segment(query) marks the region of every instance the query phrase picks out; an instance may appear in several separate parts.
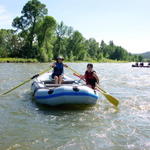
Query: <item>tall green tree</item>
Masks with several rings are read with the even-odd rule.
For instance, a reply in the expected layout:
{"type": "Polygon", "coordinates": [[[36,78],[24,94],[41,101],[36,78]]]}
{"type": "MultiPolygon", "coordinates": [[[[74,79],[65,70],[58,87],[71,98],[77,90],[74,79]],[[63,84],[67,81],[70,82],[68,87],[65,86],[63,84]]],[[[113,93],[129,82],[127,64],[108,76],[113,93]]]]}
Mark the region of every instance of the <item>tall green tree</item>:
{"type": "Polygon", "coordinates": [[[45,16],[44,19],[39,21],[37,25],[36,32],[37,32],[38,46],[39,52],[39,56],[38,56],[41,61],[47,61],[52,59],[53,55],[52,53],[54,41],[54,31],[56,26],[56,22],[54,18],[50,16],[45,16]],[[42,32],[39,32],[40,31],[42,32]]]}
{"type": "Polygon", "coordinates": [[[74,31],[70,38],[67,49],[69,50],[68,52],[69,58],[72,54],[73,55],[75,60],[85,60],[87,56],[86,46],[85,43],[85,39],[79,31],[74,31]]]}
{"type": "Polygon", "coordinates": [[[100,44],[100,48],[103,55],[103,57],[108,58],[107,51],[107,45],[104,41],[103,39],[100,44]]]}
{"type": "Polygon", "coordinates": [[[56,31],[56,40],[54,44],[54,51],[53,49],[54,58],[55,58],[59,55],[63,55],[65,58],[66,53],[67,41],[68,31],[68,27],[62,22],[59,23],[61,24],[57,24],[56,31]]]}
{"type": "Polygon", "coordinates": [[[12,40],[14,36],[14,30],[6,29],[0,29],[0,57],[10,57],[13,52],[14,48],[14,46],[12,42],[12,40]]]}
{"type": "Polygon", "coordinates": [[[93,59],[93,60],[97,60],[97,57],[99,54],[100,49],[99,44],[94,38],[90,38],[90,39],[86,41],[86,45],[88,56],[89,57],[93,59]]]}
{"type": "Polygon", "coordinates": [[[21,10],[22,16],[20,17],[16,17],[13,21],[12,26],[16,28],[17,30],[21,30],[23,36],[26,44],[25,43],[24,48],[26,56],[30,57],[34,57],[35,54],[36,56],[35,49],[34,47],[33,49],[33,43],[35,39],[35,29],[37,22],[47,14],[47,10],[45,4],[42,4],[40,1],[36,0],[31,0],[27,2],[23,8],[22,12],[21,10]]]}

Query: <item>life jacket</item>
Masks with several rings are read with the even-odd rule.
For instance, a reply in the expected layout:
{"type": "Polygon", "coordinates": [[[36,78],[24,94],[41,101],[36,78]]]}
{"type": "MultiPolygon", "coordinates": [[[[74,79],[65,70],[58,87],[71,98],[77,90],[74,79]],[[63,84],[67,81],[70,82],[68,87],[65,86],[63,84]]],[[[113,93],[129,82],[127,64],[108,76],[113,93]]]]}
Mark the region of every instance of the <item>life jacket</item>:
{"type": "Polygon", "coordinates": [[[61,75],[62,74],[64,70],[63,65],[63,63],[60,63],[56,62],[55,65],[53,73],[55,75],[61,75]]]}
{"type": "Polygon", "coordinates": [[[87,86],[89,84],[93,87],[91,88],[95,88],[95,85],[97,84],[95,84],[97,81],[95,77],[94,78],[93,74],[95,71],[90,72],[86,71],[85,74],[85,78],[87,86]]]}

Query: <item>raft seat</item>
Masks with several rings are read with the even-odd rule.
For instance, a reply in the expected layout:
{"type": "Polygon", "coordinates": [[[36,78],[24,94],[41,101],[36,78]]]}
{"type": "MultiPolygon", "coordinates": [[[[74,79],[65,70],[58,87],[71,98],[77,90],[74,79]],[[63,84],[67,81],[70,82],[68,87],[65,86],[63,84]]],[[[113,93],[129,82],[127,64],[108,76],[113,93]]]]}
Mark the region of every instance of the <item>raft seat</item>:
{"type": "Polygon", "coordinates": [[[72,84],[45,84],[46,87],[58,87],[67,85],[68,86],[72,86],[72,84]]]}
{"type": "Polygon", "coordinates": [[[59,87],[61,85],[70,85],[68,84],[72,85],[75,81],[63,81],[62,84],[54,84],[54,80],[50,81],[51,80],[46,80],[48,81],[43,81],[45,86],[48,87],[59,87]]]}

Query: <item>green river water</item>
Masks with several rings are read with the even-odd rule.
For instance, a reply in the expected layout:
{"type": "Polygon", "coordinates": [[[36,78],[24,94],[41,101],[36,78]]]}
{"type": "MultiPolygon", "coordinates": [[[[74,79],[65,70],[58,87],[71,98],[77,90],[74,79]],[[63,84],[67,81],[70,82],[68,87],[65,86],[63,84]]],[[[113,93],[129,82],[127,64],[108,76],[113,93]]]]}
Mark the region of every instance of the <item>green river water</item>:
{"type": "MultiPolygon", "coordinates": [[[[132,68],[130,63],[95,63],[94,68],[101,79],[101,86],[107,91],[120,100],[119,110],[116,109],[103,97],[99,100],[97,104],[91,107],[63,107],[55,108],[38,105],[34,102],[30,88],[32,82],[26,84],[7,95],[0,97],[0,150],[150,150],[150,68],[132,68]]],[[[4,92],[36,74],[37,73],[47,68],[50,64],[26,64],[0,63],[0,93],[4,92]]],[[[79,72],[84,73],[87,63],[66,63],[79,72]]],[[[68,76],[73,77],[72,73],[66,69],[65,72],[68,76]]]]}

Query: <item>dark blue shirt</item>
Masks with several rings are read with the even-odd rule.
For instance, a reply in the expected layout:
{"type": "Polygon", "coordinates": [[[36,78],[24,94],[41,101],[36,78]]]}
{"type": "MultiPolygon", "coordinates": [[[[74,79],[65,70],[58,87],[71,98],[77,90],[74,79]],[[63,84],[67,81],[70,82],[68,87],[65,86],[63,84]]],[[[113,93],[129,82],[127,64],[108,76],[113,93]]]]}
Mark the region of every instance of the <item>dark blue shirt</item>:
{"type": "Polygon", "coordinates": [[[55,75],[59,75],[63,74],[64,70],[63,65],[63,63],[59,63],[57,62],[55,63],[56,67],[55,65],[53,73],[55,75]]]}

